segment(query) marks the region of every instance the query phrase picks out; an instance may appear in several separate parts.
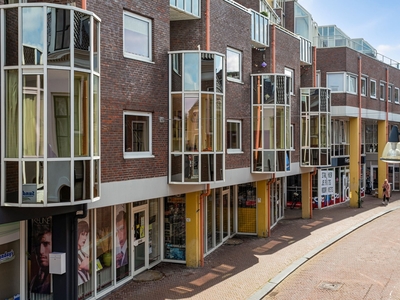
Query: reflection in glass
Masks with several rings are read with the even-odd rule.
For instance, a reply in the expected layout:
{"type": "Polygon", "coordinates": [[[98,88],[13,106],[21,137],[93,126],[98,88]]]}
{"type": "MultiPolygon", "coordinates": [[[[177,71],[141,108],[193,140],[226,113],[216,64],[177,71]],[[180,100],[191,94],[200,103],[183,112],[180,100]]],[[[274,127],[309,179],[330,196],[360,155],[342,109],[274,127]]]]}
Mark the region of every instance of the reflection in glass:
{"type": "Polygon", "coordinates": [[[183,178],[182,173],[182,156],[180,153],[179,155],[175,154],[171,154],[171,163],[170,167],[171,171],[171,181],[174,182],[182,182],[183,178]]]}
{"type": "Polygon", "coordinates": [[[90,199],[90,176],[92,173],[90,167],[90,163],[89,159],[84,161],[75,161],[74,164],[74,200],[86,200],[90,199]]]}
{"type": "Polygon", "coordinates": [[[149,202],[149,234],[148,232],[149,238],[149,264],[150,264],[161,259],[161,255],[160,238],[160,219],[161,219],[159,214],[160,208],[159,209],[160,204],[158,199],[151,199],[149,202]]]}
{"type": "Polygon", "coordinates": [[[182,98],[181,94],[173,94],[172,97],[172,103],[171,107],[172,113],[172,125],[173,129],[172,140],[172,151],[182,151],[182,141],[183,143],[182,134],[182,102],[182,98]]]}
{"type": "Polygon", "coordinates": [[[93,24],[93,69],[95,72],[99,72],[99,63],[100,65],[99,56],[99,30],[100,25],[98,21],[94,21],[93,24]]]}
{"type": "Polygon", "coordinates": [[[170,56],[170,60],[172,60],[171,64],[172,68],[170,68],[171,76],[170,74],[171,86],[171,91],[182,91],[182,54],[180,53],[175,53],[170,56]]]}
{"type": "Polygon", "coordinates": [[[70,202],[71,200],[71,164],[69,161],[49,161],[47,165],[47,170],[48,174],[47,179],[47,198],[48,202],[70,202]]]}
{"type": "Polygon", "coordinates": [[[3,24],[5,24],[5,45],[3,48],[5,52],[5,66],[18,66],[18,52],[19,54],[18,45],[18,39],[19,35],[18,34],[19,30],[18,13],[18,8],[11,8],[4,11],[5,15],[5,19],[3,24]]]}
{"type": "Polygon", "coordinates": [[[214,179],[214,155],[212,154],[202,154],[201,157],[201,180],[202,182],[213,181],[214,179]]]}
{"type": "Polygon", "coordinates": [[[22,56],[22,65],[39,65],[43,64],[42,59],[44,48],[44,32],[43,21],[44,11],[42,7],[23,7],[22,10],[22,56]]]}
{"type": "Polygon", "coordinates": [[[223,60],[221,56],[217,55],[215,55],[215,69],[216,83],[215,81],[216,87],[216,92],[221,93],[225,92],[224,91],[223,80],[223,60]]]}
{"type": "Polygon", "coordinates": [[[47,37],[48,41],[47,45],[48,56],[47,60],[49,65],[57,65],[70,66],[70,11],[68,10],[56,8],[48,8],[47,15],[47,37]]]}
{"type": "Polygon", "coordinates": [[[275,152],[273,151],[263,151],[263,159],[264,161],[263,172],[267,172],[276,171],[275,168],[275,152]]]}
{"type": "Polygon", "coordinates": [[[43,162],[35,161],[37,162],[31,161],[22,161],[22,177],[23,181],[22,186],[22,203],[27,203],[31,204],[38,203],[44,203],[44,192],[43,169],[43,162]]]}
{"type": "Polygon", "coordinates": [[[193,151],[199,147],[199,102],[196,94],[193,97],[189,96],[185,97],[185,101],[184,105],[185,111],[185,151],[193,151]]]}
{"type": "Polygon", "coordinates": [[[201,90],[204,91],[214,91],[214,54],[208,53],[202,53],[201,56],[201,90]]]}
{"type": "Polygon", "coordinates": [[[4,177],[5,183],[5,198],[6,196],[5,202],[8,203],[18,203],[18,199],[19,191],[18,186],[19,188],[19,183],[18,179],[19,177],[20,172],[19,174],[18,162],[12,161],[7,161],[3,164],[5,164],[5,179],[4,177]]]}
{"type": "Polygon", "coordinates": [[[105,207],[96,209],[96,268],[96,273],[98,277],[97,283],[97,292],[101,291],[112,285],[114,276],[113,267],[113,246],[114,241],[112,231],[113,210],[113,206],[108,206],[110,207],[105,207]]]}
{"type": "Polygon", "coordinates": [[[215,237],[216,245],[218,246],[222,241],[222,231],[221,216],[222,212],[221,210],[222,198],[221,200],[222,195],[221,194],[220,189],[216,189],[215,198],[215,231],[216,229],[215,237]]]}
{"type": "Polygon", "coordinates": [[[75,58],[74,65],[76,67],[90,69],[90,16],[80,12],[74,10],[74,54],[75,58]]]}
{"type": "Polygon", "coordinates": [[[223,121],[224,123],[223,114],[223,99],[222,95],[216,95],[216,115],[215,122],[216,130],[215,128],[216,142],[216,147],[215,151],[219,151],[219,152],[223,151],[223,143],[224,145],[223,135],[224,131],[223,130],[223,121]]]}
{"type": "Polygon", "coordinates": [[[187,91],[194,91],[199,90],[200,86],[199,81],[199,54],[197,53],[186,53],[184,57],[184,90],[187,91]]]}
{"type": "Polygon", "coordinates": [[[214,100],[213,95],[207,94],[202,94],[201,105],[201,135],[202,139],[201,144],[201,151],[214,151],[214,100]]]}
{"type": "Polygon", "coordinates": [[[275,115],[275,111],[273,107],[271,108],[264,108],[263,113],[263,137],[262,137],[264,141],[264,149],[274,149],[275,131],[274,123],[275,115]]]}
{"type": "Polygon", "coordinates": [[[89,74],[80,72],[75,72],[74,81],[74,156],[89,156],[89,120],[90,122],[89,113],[89,74]]]}
{"type": "Polygon", "coordinates": [[[93,76],[93,130],[93,155],[95,156],[99,156],[100,154],[100,96],[99,77],[97,76],[93,76]]]}
{"type": "Polygon", "coordinates": [[[93,188],[93,198],[99,197],[100,195],[99,186],[100,188],[100,171],[99,167],[100,167],[99,159],[95,159],[93,162],[94,165],[93,170],[94,185],[93,188]]]}
{"type": "Polygon", "coordinates": [[[18,83],[18,70],[7,70],[6,73],[6,100],[5,107],[6,111],[5,115],[6,121],[5,136],[6,134],[6,158],[18,158],[18,140],[19,132],[18,127],[19,121],[18,106],[18,92],[19,88],[18,83]]]}

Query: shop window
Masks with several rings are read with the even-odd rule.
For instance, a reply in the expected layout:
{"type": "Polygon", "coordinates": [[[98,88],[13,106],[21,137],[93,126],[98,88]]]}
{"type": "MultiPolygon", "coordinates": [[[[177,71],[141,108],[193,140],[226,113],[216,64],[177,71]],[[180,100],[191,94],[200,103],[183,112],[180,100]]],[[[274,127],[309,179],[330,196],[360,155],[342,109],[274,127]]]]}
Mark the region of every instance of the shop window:
{"type": "Polygon", "coordinates": [[[116,206],[115,222],[116,238],[117,236],[116,245],[115,257],[116,263],[116,276],[117,282],[125,278],[130,275],[129,261],[130,259],[129,252],[130,254],[129,239],[129,213],[127,204],[125,204],[116,206]]]}
{"type": "Polygon", "coordinates": [[[242,81],[242,54],[241,52],[231,48],[227,48],[227,79],[230,80],[240,82],[242,81]]]}
{"type": "Polygon", "coordinates": [[[147,61],[152,61],[152,23],[150,19],[134,14],[127,12],[123,12],[124,26],[124,34],[123,38],[124,48],[124,57],[147,61]]]}
{"type": "Polygon", "coordinates": [[[233,120],[228,120],[227,123],[227,152],[230,153],[240,152],[242,151],[242,147],[241,142],[242,144],[241,137],[241,128],[242,126],[241,121],[233,120]]]}
{"type": "Polygon", "coordinates": [[[113,207],[105,207],[97,209],[96,210],[96,272],[98,277],[97,282],[97,291],[99,292],[105,289],[113,284],[113,263],[112,250],[113,248],[112,221],[113,212],[112,211],[113,207]]]}
{"type": "Polygon", "coordinates": [[[186,259],[186,227],[185,204],[185,197],[179,195],[165,198],[164,210],[164,216],[165,220],[164,227],[164,258],[167,259],[183,261],[186,259]]]}
{"type": "Polygon", "coordinates": [[[151,140],[152,132],[151,134],[152,122],[151,113],[131,112],[124,112],[124,158],[147,157],[151,157],[151,140]]]}
{"type": "Polygon", "coordinates": [[[93,295],[92,279],[93,279],[91,267],[93,265],[92,248],[92,241],[93,237],[92,230],[91,215],[90,213],[84,218],[78,219],[77,230],[77,242],[78,284],[78,299],[86,299],[93,295]]]}
{"type": "Polygon", "coordinates": [[[238,185],[238,232],[247,233],[256,233],[256,188],[253,183],[244,184],[238,185]]]}

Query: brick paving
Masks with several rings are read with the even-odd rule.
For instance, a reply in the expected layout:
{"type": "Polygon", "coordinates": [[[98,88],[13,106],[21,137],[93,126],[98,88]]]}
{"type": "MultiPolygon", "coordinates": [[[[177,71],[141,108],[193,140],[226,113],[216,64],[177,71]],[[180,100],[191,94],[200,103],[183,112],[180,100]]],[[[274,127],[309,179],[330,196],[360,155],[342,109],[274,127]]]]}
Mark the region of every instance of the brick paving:
{"type": "MultiPolygon", "coordinates": [[[[393,193],[391,203],[387,206],[383,206],[380,199],[370,196],[365,196],[362,208],[350,208],[347,202],[321,210],[313,210],[313,219],[301,219],[301,211],[297,209],[285,210],[285,218],[276,225],[268,238],[259,238],[252,236],[234,236],[244,242],[239,244],[229,243],[223,245],[205,258],[205,266],[201,268],[189,268],[181,264],[160,263],[151,270],[163,272],[164,276],[160,280],[147,282],[136,282],[132,280],[112,292],[103,298],[107,300],[122,299],[253,299],[259,299],[266,295],[264,291],[266,286],[270,285],[271,280],[286,272],[288,268],[321,245],[328,245],[332,239],[345,232],[349,232],[361,224],[394,209],[399,205],[400,193],[393,193]]],[[[278,299],[323,299],[294,297],[290,298],[275,298],[278,299]]],[[[277,295],[279,285],[272,290],[271,295],[277,295]]],[[[327,280],[328,288],[331,281],[327,280]]],[[[310,260],[305,265],[309,264],[310,260]]]]}

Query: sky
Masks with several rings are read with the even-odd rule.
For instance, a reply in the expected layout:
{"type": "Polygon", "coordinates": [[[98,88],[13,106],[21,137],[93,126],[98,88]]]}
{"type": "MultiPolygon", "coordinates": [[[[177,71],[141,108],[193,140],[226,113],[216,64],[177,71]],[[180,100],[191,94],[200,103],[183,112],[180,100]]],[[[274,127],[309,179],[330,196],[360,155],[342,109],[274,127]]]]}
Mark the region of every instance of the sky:
{"type": "Polygon", "coordinates": [[[400,0],[298,0],[298,3],[311,14],[313,19],[319,26],[328,25],[335,25],[351,38],[362,38],[378,51],[378,53],[396,61],[400,63],[400,28],[399,24],[400,16],[400,0]]]}

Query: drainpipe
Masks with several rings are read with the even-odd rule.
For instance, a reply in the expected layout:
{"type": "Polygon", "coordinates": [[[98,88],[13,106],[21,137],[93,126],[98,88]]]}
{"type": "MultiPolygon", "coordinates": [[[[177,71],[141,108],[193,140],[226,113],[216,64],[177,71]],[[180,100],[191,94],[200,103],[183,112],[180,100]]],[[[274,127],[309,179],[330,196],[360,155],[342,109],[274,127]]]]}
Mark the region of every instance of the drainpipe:
{"type": "Polygon", "coordinates": [[[207,0],[206,3],[206,10],[205,14],[206,26],[206,31],[205,35],[206,41],[206,51],[210,51],[210,0],[207,0]]]}
{"type": "MultiPolygon", "coordinates": [[[[275,173],[272,174],[272,180],[271,178],[268,182],[268,190],[267,199],[269,206],[268,204],[269,209],[271,207],[270,203],[271,187],[272,183],[275,183],[276,181],[275,173]]],[[[269,238],[271,234],[270,231],[271,217],[271,213],[269,210],[268,217],[268,225],[267,223],[268,229],[268,236],[269,238]]]]}
{"type": "Polygon", "coordinates": [[[206,197],[210,195],[210,184],[207,184],[206,187],[206,191],[201,194],[200,197],[200,266],[203,267],[204,267],[204,221],[204,217],[203,213],[204,209],[204,197],[206,197]]]}
{"type": "Polygon", "coordinates": [[[82,0],[82,9],[86,10],[86,0],[82,0]]]}
{"type": "Polygon", "coordinates": [[[360,55],[358,58],[358,91],[359,111],[359,121],[358,119],[359,127],[359,135],[358,137],[359,141],[359,145],[358,149],[359,149],[358,157],[359,161],[358,176],[359,180],[358,187],[358,206],[360,209],[361,205],[361,184],[360,180],[361,176],[361,150],[362,144],[361,146],[362,138],[362,123],[361,119],[362,115],[361,88],[362,65],[362,60],[360,55]]]}
{"type": "Polygon", "coordinates": [[[276,67],[276,29],[275,24],[272,24],[271,31],[271,73],[275,73],[276,67]]]}

